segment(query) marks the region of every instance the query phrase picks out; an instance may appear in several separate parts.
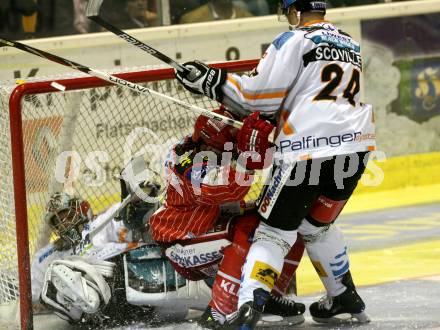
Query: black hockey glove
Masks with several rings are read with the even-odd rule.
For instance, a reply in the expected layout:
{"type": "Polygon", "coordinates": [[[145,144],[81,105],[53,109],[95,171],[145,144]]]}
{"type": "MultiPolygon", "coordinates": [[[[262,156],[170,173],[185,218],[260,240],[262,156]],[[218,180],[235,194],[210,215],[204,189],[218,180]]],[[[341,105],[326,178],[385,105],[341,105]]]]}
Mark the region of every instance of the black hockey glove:
{"type": "MultiPolygon", "coordinates": [[[[141,228],[146,225],[150,217],[159,207],[159,202],[152,203],[136,198],[132,201],[120,211],[118,216],[114,217],[116,221],[123,220],[124,226],[130,230],[136,230],[141,228]]],[[[142,182],[138,185],[143,191],[147,195],[154,198],[158,196],[160,189],[160,185],[156,183],[146,182],[142,182]]],[[[121,178],[120,180],[121,186],[121,200],[123,200],[130,194],[134,194],[129,184],[121,178]]]]}
{"type": "Polygon", "coordinates": [[[213,68],[199,61],[192,61],[184,64],[185,67],[192,71],[190,73],[180,72],[176,71],[176,77],[181,84],[188,90],[193,93],[206,95],[206,96],[219,102],[222,102],[223,94],[221,88],[225,82],[227,77],[227,70],[221,69],[213,68]]]}

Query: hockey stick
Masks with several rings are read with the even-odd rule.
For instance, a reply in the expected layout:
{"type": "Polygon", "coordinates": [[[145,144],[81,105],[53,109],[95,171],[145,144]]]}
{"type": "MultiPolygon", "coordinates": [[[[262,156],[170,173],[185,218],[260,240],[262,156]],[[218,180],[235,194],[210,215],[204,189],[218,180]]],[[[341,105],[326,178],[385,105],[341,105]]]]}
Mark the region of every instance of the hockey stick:
{"type": "Polygon", "coordinates": [[[0,47],[5,46],[13,47],[57,63],[71,68],[92,76],[94,76],[111,83],[117,85],[130,89],[141,94],[156,97],[181,106],[184,108],[205,116],[211,119],[219,121],[237,128],[241,128],[243,124],[240,122],[216,113],[212,111],[193,105],[187,103],[145,87],[125,80],[118,77],[77,63],[58,56],[35,48],[16,41],[14,41],[4,38],[0,38],[0,47]]]}
{"type": "Polygon", "coordinates": [[[105,219],[99,224],[95,227],[93,227],[93,221],[92,224],[91,229],[88,234],[89,238],[90,239],[91,239],[97,234],[111,221],[119,214],[121,210],[125,207],[136,197],[136,193],[132,193],[132,194],[127,195],[118,208],[115,210],[105,219]]]}
{"type": "Polygon", "coordinates": [[[186,72],[188,75],[191,71],[164,54],[137,39],[114,26],[100,17],[99,14],[100,9],[104,0],[89,0],[86,9],[86,16],[98,24],[127,42],[139,48],[153,56],[169,65],[175,69],[181,72],[186,72]]]}
{"type": "Polygon", "coordinates": [[[142,199],[148,203],[148,200],[143,199],[144,194],[152,198],[156,198],[158,187],[156,184],[147,184],[148,177],[144,177],[148,174],[144,172],[146,170],[151,171],[157,176],[161,176],[153,170],[147,168],[143,158],[141,155],[133,158],[120,174],[119,178],[121,181],[121,196],[127,195],[126,196],[116,210],[113,211],[110,215],[95,226],[93,221],[87,234],[89,240],[91,239],[99,232],[127,206],[131,202],[136,198],[142,199]],[[156,195],[152,195],[154,190],[156,195]],[[148,192],[145,190],[149,188],[148,192]],[[128,189],[126,185],[128,185],[128,189]]]}

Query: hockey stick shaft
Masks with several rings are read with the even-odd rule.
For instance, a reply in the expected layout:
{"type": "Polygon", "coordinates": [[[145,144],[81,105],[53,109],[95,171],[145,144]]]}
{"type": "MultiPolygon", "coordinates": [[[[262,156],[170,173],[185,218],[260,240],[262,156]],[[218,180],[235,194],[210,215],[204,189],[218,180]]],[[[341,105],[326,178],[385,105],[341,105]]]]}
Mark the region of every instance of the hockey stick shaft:
{"type": "Polygon", "coordinates": [[[0,46],[6,46],[13,47],[57,63],[101,79],[120,86],[127,88],[144,95],[156,97],[178,105],[188,110],[193,111],[201,115],[203,115],[211,119],[219,121],[237,128],[241,128],[243,124],[240,122],[216,113],[212,111],[193,105],[187,103],[145,87],[125,80],[113,75],[85,66],[58,56],[35,48],[16,41],[14,41],[4,38],[0,38],[0,46]]]}
{"type": "Polygon", "coordinates": [[[111,221],[119,214],[121,210],[127,206],[136,196],[136,195],[137,194],[133,193],[129,195],[125,197],[125,198],[121,203],[119,207],[115,210],[105,219],[99,224],[95,227],[91,227],[93,228],[88,232],[89,239],[91,239],[97,234],[111,221]]]}
{"type": "Polygon", "coordinates": [[[87,5],[86,12],[86,16],[98,24],[127,42],[139,48],[181,72],[186,72],[188,75],[191,71],[161,52],[146,44],[116,27],[109,23],[99,16],[99,11],[104,0],[89,0],[87,5]]]}
{"type": "MultiPolygon", "coordinates": [[[[88,234],[90,240],[92,238],[100,231],[113,219],[131,202],[136,198],[141,199],[143,194],[147,192],[144,190],[149,188],[148,197],[151,197],[150,194],[156,193],[159,188],[156,184],[152,183],[150,184],[142,179],[140,180],[133,181],[139,174],[141,172],[147,168],[143,156],[139,156],[132,158],[129,164],[125,167],[120,176],[121,184],[121,193],[124,197],[124,193],[129,193],[122,201],[116,210],[112,211],[105,219],[94,227],[94,222],[92,222],[91,229],[88,234]],[[130,189],[125,185],[130,185],[130,189]]],[[[149,171],[153,171],[150,168],[149,171]]],[[[153,172],[157,174],[154,170],[153,172]]],[[[148,203],[145,199],[144,201],[148,203]]]]}

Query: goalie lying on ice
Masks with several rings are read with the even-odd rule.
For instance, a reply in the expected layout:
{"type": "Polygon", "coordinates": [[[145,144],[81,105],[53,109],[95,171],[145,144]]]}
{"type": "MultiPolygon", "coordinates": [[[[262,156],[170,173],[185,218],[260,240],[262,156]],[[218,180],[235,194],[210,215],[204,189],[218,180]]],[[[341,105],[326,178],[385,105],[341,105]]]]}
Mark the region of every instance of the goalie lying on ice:
{"type": "MultiPolygon", "coordinates": [[[[164,308],[171,300],[161,300],[174,286],[183,287],[187,285],[187,281],[175,273],[170,263],[163,258],[160,249],[149,236],[148,231],[149,218],[158,207],[158,203],[150,203],[134,197],[127,206],[121,208],[121,203],[117,203],[101,214],[94,217],[89,203],[83,199],[63,193],[54,193],[48,202],[44,218],[58,239],[36,252],[31,268],[32,278],[32,296],[34,304],[40,302],[59,316],[72,323],[83,322],[102,325],[102,322],[112,321],[121,322],[140,316],[144,318],[151,314],[152,306],[160,305],[164,308]],[[107,222],[100,231],[91,237],[90,233],[103,222],[107,222]],[[147,306],[151,307],[137,307],[132,304],[147,306]],[[114,214],[118,214],[108,221],[114,214]]],[[[153,197],[157,195],[158,185],[148,183],[143,185],[143,190],[153,197]]],[[[123,180],[122,201],[131,191],[123,180]]]]}

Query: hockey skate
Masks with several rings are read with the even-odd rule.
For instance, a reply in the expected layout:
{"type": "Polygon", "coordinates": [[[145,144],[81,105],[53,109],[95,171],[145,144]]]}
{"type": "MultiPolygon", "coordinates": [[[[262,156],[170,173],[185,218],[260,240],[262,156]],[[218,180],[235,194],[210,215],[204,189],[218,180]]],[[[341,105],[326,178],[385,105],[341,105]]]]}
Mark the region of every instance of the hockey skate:
{"type": "MultiPolygon", "coordinates": [[[[197,321],[197,326],[198,324],[199,328],[206,329],[228,329],[226,325],[224,325],[225,317],[210,306],[208,306],[202,315],[197,321]]],[[[231,326],[230,329],[234,329],[231,326]]]]}
{"type": "Polygon", "coordinates": [[[326,296],[322,298],[317,302],[313,303],[310,307],[310,313],[314,321],[321,323],[351,323],[355,322],[362,323],[367,323],[371,320],[365,312],[365,305],[363,301],[356,291],[350,272],[349,270],[343,277],[342,282],[347,288],[343,293],[335,297],[330,297],[326,296]]]}
{"type": "Polygon", "coordinates": [[[227,320],[224,325],[230,326],[234,326],[234,329],[247,330],[255,329],[256,326],[262,314],[264,307],[270,296],[269,292],[266,291],[260,288],[261,289],[255,289],[253,293],[255,300],[244,303],[237,312],[231,315],[227,316],[227,320]]]}
{"type": "Polygon", "coordinates": [[[257,324],[257,328],[264,327],[275,327],[297,325],[303,323],[305,320],[303,315],[305,311],[305,305],[300,303],[295,302],[286,298],[277,296],[270,294],[269,298],[265,305],[263,314],[257,324]]]}

